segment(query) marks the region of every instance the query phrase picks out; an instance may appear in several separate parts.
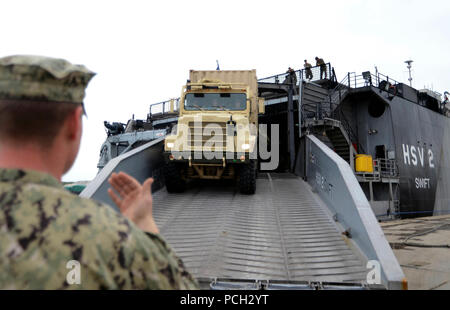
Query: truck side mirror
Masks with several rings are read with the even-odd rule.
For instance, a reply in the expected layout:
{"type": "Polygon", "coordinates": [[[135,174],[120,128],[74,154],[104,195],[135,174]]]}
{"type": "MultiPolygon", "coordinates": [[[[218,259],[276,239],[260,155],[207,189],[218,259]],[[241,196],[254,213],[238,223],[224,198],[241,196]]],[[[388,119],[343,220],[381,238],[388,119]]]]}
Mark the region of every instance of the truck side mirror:
{"type": "Polygon", "coordinates": [[[258,104],[259,114],[265,114],[265,99],[261,98],[258,98],[258,104]]]}

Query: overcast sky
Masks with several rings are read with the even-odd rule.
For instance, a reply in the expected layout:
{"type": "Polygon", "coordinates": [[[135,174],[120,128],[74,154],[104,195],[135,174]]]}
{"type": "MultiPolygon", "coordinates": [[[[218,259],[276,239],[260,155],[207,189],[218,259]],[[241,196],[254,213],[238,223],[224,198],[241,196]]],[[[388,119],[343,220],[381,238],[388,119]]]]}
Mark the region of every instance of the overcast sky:
{"type": "Polygon", "coordinates": [[[408,75],[404,60],[413,59],[413,83],[416,88],[431,87],[442,93],[450,88],[450,1],[383,0],[379,1],[350,0],[344,1],[231,0],[225,1],[140,1],[136,0],[118,1],[79,0],[73,1],[36,1],[2,0],[0,7],[2,14],[0,21],[0,57],[15,54],[34,54],[64,58],[75,64],[83,64],[97,73],[88,88],[85,102],[89,117],[84,123],[84,133],[79,156],[72,170],[64,177],[65,181],[89,180],[95,177],[101,144],[106,139],[103,120],[126,122],[134,113],[137,119],[145,119],[150,104],[179,96],[190,69],[215,69],[217,58],[222,69],[256,69],[259,78],[285,72],[289,66],[299,69],[305,59],[312,61],[317,55],[334,65],[339,81],[349,72],[374,71],[374,65],[378,66],[379,71],[397,80],[407,82],[408,75]]]}

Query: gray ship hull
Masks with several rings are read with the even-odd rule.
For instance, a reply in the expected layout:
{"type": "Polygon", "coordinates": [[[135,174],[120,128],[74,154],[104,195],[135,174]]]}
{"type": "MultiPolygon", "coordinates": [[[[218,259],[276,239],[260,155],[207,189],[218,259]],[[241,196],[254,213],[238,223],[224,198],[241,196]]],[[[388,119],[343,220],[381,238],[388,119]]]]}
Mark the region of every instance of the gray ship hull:
{"type": "Polygon", "coordinates": [[[403,218],[450,214],[450,119],[444,115],[399,96],[393,96],[386,92],[380,92],[378,88],[368,87],[359,90],[350,95],[344,103],[343,107],[358,134],[359,142],[367,153],[378,159],[380,147],[385,149],[387,157],[395,159],[398,165],[399,179],[399,198],[401,202],[397,215],[403,218]],[[374,109],[380,113],[373,113],[374,109]]]}

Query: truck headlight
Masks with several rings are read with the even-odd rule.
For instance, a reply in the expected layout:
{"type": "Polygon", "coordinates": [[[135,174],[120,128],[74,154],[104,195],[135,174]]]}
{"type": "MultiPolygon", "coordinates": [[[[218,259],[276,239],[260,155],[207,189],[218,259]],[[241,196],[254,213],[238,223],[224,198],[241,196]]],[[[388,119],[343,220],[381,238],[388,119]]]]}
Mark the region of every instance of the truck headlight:
{"type": "Polygon", "coordinates": [[[173,148],[175,146],[174,143],[168,142],[167,144],[167,148],[173,148]]]}
{"type": "Polygon", "coordinates": [[[243,144],[242,147],[243,150],[245,151],[250,150],[250,144],[243,144]]]}

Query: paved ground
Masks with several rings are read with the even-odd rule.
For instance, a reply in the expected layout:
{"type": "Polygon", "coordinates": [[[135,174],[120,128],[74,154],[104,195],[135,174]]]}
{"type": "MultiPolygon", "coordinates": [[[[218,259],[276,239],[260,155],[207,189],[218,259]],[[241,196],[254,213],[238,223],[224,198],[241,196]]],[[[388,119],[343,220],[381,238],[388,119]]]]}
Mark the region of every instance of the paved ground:
{"type": "Polygon", "coordinates": [[[408,280],[410,290],[450,290],[450,216],[442,216],[438,217],[422,218],[383,223],[381,225],[386,236],[408,280]]]}

